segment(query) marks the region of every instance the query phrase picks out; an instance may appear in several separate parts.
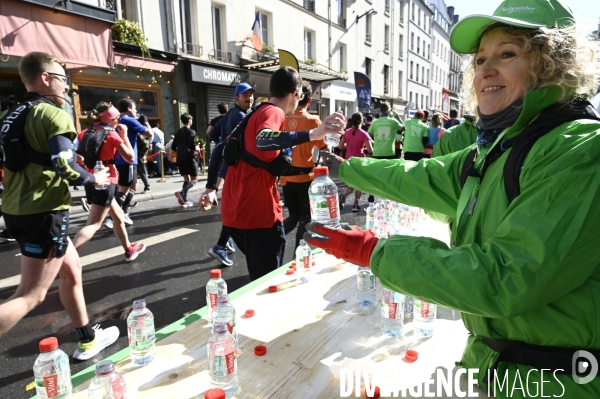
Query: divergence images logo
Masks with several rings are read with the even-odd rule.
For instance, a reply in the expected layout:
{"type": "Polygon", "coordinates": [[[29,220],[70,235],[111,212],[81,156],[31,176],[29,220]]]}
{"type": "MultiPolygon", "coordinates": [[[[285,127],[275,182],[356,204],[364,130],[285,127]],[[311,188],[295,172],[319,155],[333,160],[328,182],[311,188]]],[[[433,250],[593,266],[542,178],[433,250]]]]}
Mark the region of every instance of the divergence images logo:
{"type": "Polygon", "coordinates": [[[572,358],[572,374],[574,381],[578,384],[586,384],[590,382],[595,378],[598,373],[598,364],[597,359],[589,352],[584,350],[580,350],[575,352],[572,358]],[[584,375],[586,376],[579,376],[584,375]]]}

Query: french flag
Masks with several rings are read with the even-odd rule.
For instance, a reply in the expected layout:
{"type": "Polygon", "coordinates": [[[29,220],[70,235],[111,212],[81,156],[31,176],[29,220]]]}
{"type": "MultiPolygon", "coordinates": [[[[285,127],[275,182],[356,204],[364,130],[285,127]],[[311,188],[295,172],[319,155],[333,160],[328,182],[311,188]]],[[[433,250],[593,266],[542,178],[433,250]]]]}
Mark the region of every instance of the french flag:
{"type": "Polygon", "coordinates": [[[252,32],[250,38],[250,40],[256,50],[258,50],[262,51],[263,46],[262,33],[261,25],[260,20],[260,15],[258,11],[256,13],[254,22],[252,28],[252,32]]]}

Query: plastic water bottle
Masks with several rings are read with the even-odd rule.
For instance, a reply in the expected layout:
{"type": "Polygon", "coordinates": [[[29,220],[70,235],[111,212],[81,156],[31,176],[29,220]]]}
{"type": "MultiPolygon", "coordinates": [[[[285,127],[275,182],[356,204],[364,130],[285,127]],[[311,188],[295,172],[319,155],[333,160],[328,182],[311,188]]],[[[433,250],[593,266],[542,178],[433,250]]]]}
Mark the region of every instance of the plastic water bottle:
{"type": "Polygon", "coordinates": [[[413,324],[415,329],[417,333],[423,336],[429,336],[433,335],[435,327],[436,314],[437,306],[433,304],[423,301],[416,299],[414,301],[414,319],[413,324]]]}
{"type": "Polygon", "coordinates": [[[208,309],[207,315],[210,322],[212,323],[212,310],[216,307],[218,298],[219,295],[228,294],[226,281],[221,277],[221,269],[212,269],[210,272],[210,279],[206,285],[206,301],[208,309]]]}
{"type": "Polygon", "coordinates": [[[327,134],[325,137],[325,143],[329,146],[336,147],[338,146],[341,139],[341,135],[333,134],[327,134]]]}
{"type": "Polygon", "coordinates": [[[71,375],[69,363],[69,358],[62,350],[58,349],[58,342],[56,337],[50,337],[40,341],[39,346],[40,354],[35,361],[33,369],[35,379],[37,396],[41,399],[52,398],[66,399],[72,397],[72,390],[71,375]]]}
{"type": "Polygon", "coordinates": [[[359,266],[357,274],[357,300],[359,305],[367,307],[374,306],[376,303],[376,278],[369,267],[365,267],[359,266]]]}
{"type": "Polygon", "coordinates": [[[137,300],[133,302],[133,308],[127,319],[127,325],[130,353],[130,357],[133,363],[139,366],[149,364],[155,358],[155,334],[154,317],[152,313],[146,306],[145,300],[137,300]]]}
{"type": "Polygon", "coordinates": [[[300,244],[296,250],[297,284],[302,284],[307,283],[311,279],[313,274],[312,263],[312,252],[310,247],[305,240],[300,240],[299,244],[300,244]]]}
{"type": "Polygon", "coordinates": [[[233,338],[229,331],[227,324],[222,322],[215,322],[212,333],[207,346],[207,352],[209,368],[209,383],[211,387],[220,388],[225,391],[227,398],[229,398],[238,392],[237,360],[236,349],[233,338]]]}
{"type": "Polygon", "coordinates": [[[227,324],[229,331],[233,338],[237,349],[237,337],[236,324],[235,317],[236,319],[236,314],[234,306],[230,303],[228,294],[223,294],[218,296],[217,305],[213,310],[212,318],[213,324],[221,322],[227,324]]]}
{"type": "Polygon", "coordinates": [[[88,391],[88,399],[126,399],[127,397],[126,386],[124,378],[115,371],[114,363],[110,360],[105,359],[96,364],[95,376],[89,386],[88,391]]]}
{"type": "Polygon", "coordinates": [[[338,192],[336,184],[328,177],[328,166],[314,167],[314,179],[309,188],[309,196],[311,212],[311,217],[312,221],[319,222],[331,228],[338,228],[340,224],[338,197],[338,192]]]}
{"type": "Polygon", "coordinates": [[[384,288],[382,294],[381,321],[382,333],[391,337],[398,337],[402,335],[403,329],[404,301],[406,297],[402,294],[384,288]]]}
{"type": "Polygon", "coordinates": [[[366,213],[366,222],[365,224],[366,230],[375,232],[375,221],[374,217],[375,211],[375,207],[373,203],[369,203],[369,204],[365,211],[366,213]]]}
{"type": "MultiPolygon", "coordinates": [[[[97,161],[95,166],[94,169],[94,173],[104,170],[105,168],[102,161],[97,161]]],[[[95,186],[95,189],[98,190],[105,190],[107,189],[106,185],[101,185],[103,186],[95,186]]]]}

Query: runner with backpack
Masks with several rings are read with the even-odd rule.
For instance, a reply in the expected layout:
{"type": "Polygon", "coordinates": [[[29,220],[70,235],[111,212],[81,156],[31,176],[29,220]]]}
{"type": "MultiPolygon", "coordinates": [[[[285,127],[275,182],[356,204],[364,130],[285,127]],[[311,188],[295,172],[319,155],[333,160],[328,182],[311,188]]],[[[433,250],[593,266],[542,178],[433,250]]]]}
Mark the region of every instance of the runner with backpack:
{"type": "Polygon", "coordinates": [[[113,221],[113,230],[117,238],[125,250],[125,256],[127,263],[132,261],[145,250],[145,243],[130,243],[124,223],[124,213],[122,209],[114,198],[118,181],[118,173],[114,163],[114,158],[117,151],[126,162],[132,162],[135,156],[134,151],[127,137],[127,127],[118,123],[121,115],[115,107],[105,102],[100,102],[93,113],[88,114],[88,120],[94,123],[93,127],[83,131],[78,136],[79,143],[78,152],[84,159],[85,166],[89,172],[93,171],[97,161],[102,161],[103,165],[108,168],[110,184],[103,189],[86,185],[86,196],[90,199],[91,205],[90,211],[86,224],[76,235],[74,239],[74,246],[78,250],[93,237],[109,213],[113,221]]]}

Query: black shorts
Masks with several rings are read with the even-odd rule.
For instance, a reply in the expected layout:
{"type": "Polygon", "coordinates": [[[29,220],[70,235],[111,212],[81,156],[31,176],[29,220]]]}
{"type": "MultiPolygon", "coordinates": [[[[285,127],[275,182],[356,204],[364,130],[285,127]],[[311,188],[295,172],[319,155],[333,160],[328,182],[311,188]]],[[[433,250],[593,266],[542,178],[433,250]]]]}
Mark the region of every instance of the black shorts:
{"type": "Polygon", "coordinates": [[[128,164],[126,165],[115,165],[119,175],[118,186],[129,187],[137,183],[137,164],[128,164]]]}
{"type": "Polygon", "coordinates": [[[185,175],[198,176],[198,163],[195,156],[186,157],[182,157],[177,156],[177,164],[179,171],[181,175],[185,175]]]}
{"type": "Polygon", "coordinates": [[[51,212],[28,215],[14,215],[4,214],[5,223],[8,230],[20,245],[22,255],[33,258],[42,259],[47,259],[52,248],[54,248],[53,257],[59,258],[65,255],[68,244],[68,235],[69,215],[69,211],[53,211],[51,212]]]}
{"type": "Polygon", "coordinates": [[[115,195],[117,184],[111,184],[107,186],[106,190],[96,190],[95,185],[87,184],[85,186],[86,198],[90,204],[98,205],[107,208],[109,208],[113,199],[115,195]]]}

